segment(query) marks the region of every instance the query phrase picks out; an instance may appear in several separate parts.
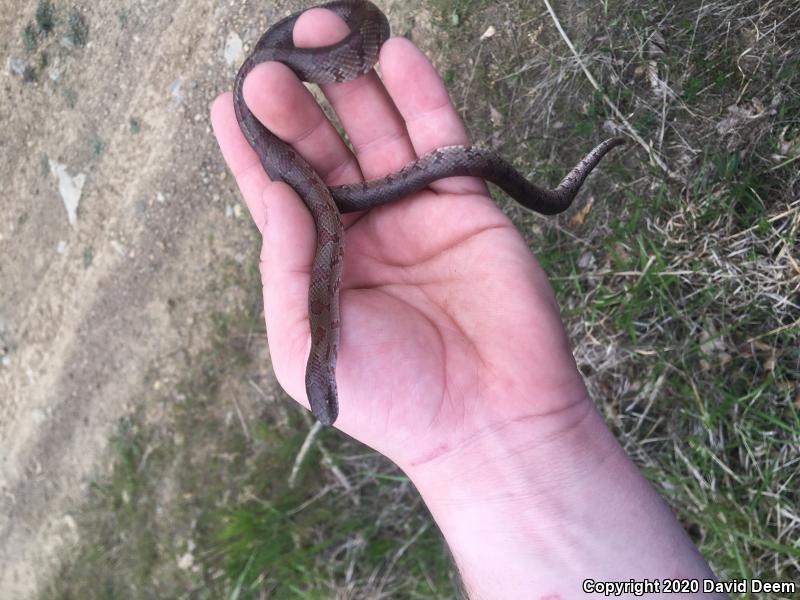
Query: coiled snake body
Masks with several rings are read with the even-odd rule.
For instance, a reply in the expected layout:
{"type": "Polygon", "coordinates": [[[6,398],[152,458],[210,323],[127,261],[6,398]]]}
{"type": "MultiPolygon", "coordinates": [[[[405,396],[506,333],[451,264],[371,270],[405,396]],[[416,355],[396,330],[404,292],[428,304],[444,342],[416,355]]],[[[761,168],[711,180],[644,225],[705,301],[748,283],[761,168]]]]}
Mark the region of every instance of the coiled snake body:
{"type": "Polygon", "coordinates": [[[397,172],[376,180],[328,188],[311,166],[290,147],[260,123],[244,103],[243,86],[247,74],[258,64],[269,61],[282,62],[291,68],[301,80],[322,84],[350,80],[370,70],[377,60],[380,47],[389,36],[389,24],[384,14],[367,0],[338,0],[320,6],[334,12],[348,24],[351,32],[338,43],[323,48],[296,48],[291,40],[294,25],[301,13],[297,13],[278,22],[263,35],[238,72],[234,86],[234,108],[242,131],[272,181],[284,181],[298,193],[311,213],[316,225],[316,252],[312,267],[308,303],[311,338],[311,349],[307,365],[305,382],[312,413],[325,425],[333,424],[339,413],[335,371],[340,324],[339,297],[342,270],[344,231],[340,213],[369,209],[421,190],[435,180],[458,175],[477,176],[495,183],[522,205],[543,214],[556,214],[568,208],[587,175],[610,149],[622,143],[618,137],[604,141],[575,166],[554,190],[545,190],[530,183],[509,164],[491,151],[471,146],[448,146],[430,152],[397,172]]]}

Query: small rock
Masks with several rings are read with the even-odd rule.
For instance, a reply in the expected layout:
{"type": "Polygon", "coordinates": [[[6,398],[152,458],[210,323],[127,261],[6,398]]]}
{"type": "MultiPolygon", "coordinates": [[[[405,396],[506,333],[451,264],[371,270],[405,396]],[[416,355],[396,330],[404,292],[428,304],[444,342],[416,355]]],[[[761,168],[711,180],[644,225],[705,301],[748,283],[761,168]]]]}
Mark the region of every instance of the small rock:
{"type": "Polygon", "coordinates": [[[15,75],[22,77],[25,75],[26,70],[30,68],[26,61],[22,59],[15,57],[9,57],[7,60],[7,65],[10,72],[15,75]]]}
{"type": "Polygon", "coordinates": [[[59,63],[59,59],[57,57],[52,64],[48,67],[47,72],[48,76],[53,82],[57,82],[60,80],[62,73],[62,68],[59,63]]]}
{"type": "Polygon", "coordinates": [[[192,552],[187,552],[179,558],[178,561],[178,565],[179,569],[183,570],[187,570],[191,569],[194,564],[194,558],[192,552]]]}
{"type": "Polygon", "coordinates": [[[502,128],[504,125],[504,118],[502,114],[495,107],[490,104],[489,109],[490,107],[490,118],[492,123],[495,128],[502,128]]]}
{"type": "Polygon", "coordinates": [[[126,250],[123,244],[115,240],[111,240],[110,244],[112,248],[115,252],[121,256],[125,256],[126,250]]]}
{"type": "Polygon", "coordinates": [[[577,262],[578,266],[583,269],[586,270],[592,269],[595,265],[596,261],[594,255],[590,252],[584,252],[579,258],[577,262]]]}
{"type": "Polygon", "coordinates": [[[182,85],[182,81],[180,77],[175,80],[172,83],[169,87],[169,92],[177,104],[181,104],[183,102],[184,96],[183,92],[181,91],[182,85]]]}
{"type": "Polygon", "coordinates": [[[243,45],[242,41],[238,34],[232,31],[227,37],[224,48],[223,54],[226,64],[230,66],[241,64],[244,60],[243,45]]]}
{"type": "Polygon", "coordinates": [[[59,190],[61,196],[65,207],[70,225],[75,226],[77,219],[77,211],[84,183],[86,178],[85,174],[81,173],[73,177],[68,174],[66,166],[49,159],[49,165],[51,173],[57,177],[59,190]]]}

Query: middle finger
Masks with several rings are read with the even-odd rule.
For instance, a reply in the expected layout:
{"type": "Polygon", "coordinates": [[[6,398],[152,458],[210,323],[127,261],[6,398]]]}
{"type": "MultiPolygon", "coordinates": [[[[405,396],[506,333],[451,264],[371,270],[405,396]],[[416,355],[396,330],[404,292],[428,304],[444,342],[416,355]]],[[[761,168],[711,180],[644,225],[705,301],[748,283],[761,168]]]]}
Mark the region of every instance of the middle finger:
{"type": "MultiPolygon", "coordinates": [[[[350,139],[363,175],[367,179],[378,177],[397,170],[416,157],[403,120],[381,81],[373,69],[365,75],[350,81],[320,86],[335,112],[350,139]]],[[[345,22],[331,11],[317,8],[305,12],[297,21],[293,34],[295,44],[299,47],[312,47],[334,43],[345,37],[349,31],[345,22]]]]}

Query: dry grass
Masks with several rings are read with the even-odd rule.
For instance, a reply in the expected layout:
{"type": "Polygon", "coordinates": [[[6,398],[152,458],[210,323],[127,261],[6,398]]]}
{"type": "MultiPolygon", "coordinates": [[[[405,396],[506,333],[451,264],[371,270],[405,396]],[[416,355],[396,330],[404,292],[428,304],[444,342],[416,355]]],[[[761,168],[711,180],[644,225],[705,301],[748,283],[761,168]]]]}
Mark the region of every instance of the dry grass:
{"type": "MultiPolygon", "coordinates": [[[[800,466],[800,197],[800,46],[794,33],[800,29],[800,7],[794,1],[746,2],[608,2],[602,5],[558,4],[553,15],[539,3],[473,3],[451,35],[473,48],[454,72],[470,73],[468,78],[452,77],[456,96],[477,140],[496,146],[553,183],[589,146],[614,133],[633,138],[627,149],[606,159],[573,214],[553,222],[528,215],[508,201],[501,201],[529,239],[556,288],[579,363],[597,403],[601,405],[626,449],[667,497],[722,579],[758,576],[793,581],[800,567],[800,521],[797,474],[800,466]],[[496,28],[495,36],[479,39],[489,23],[496,28]],[[470,93],[475,89],[489,89],[487,96],[470,93]]],[[[450,20],[459,3],[439,3],[443,24],[450,20]]]]}

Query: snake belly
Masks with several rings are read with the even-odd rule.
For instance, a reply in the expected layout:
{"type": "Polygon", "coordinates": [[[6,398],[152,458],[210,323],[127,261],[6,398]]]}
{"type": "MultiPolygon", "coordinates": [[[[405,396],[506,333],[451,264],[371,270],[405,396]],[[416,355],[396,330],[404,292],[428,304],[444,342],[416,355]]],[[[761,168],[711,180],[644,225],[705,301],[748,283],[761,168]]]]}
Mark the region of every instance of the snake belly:
{"type": "Polygon", "coordinates": [[[619,138],[608,139],[595,148],[573,168],[555,189],[549,190],[534,185],[494,152],[474,146],[448,146],[431,151],[396,172],[379,179],[329,188],[309,164],[291,147],[267,129],[248,109],[243,96],[244,79],[256,65],[269,61],[285,63],[301,80],[319,84],[347,81],[368,72],[377,61],[380,48],[390,35],[387,17],[368,0],[338,0],[318,6],[332,11],[347,23],[351,33],[334,45],[315,48],[297,48],[292,41],[293,28],[302,12],[295,13],[273,25],[260,39],[239,70],[234,83],[234,107],[239,126],[272,181],[283,181],[295,190],[312,215],[316,228],[316,251],[312,265],[308,301],[311,347],[306,368],[305,385],[312,413],[324,425],[334,424],[339,410],[335,371],[341,324],[339,303],[344,247],[344,230],[340,213],[364,210],[387,203],[420,190],[439,178],[463,175],[481,177],[496,184],[523,206],[543,214],[556,214],[568,208],[587,175],[610,149],[625,142],[619,138]]]}

